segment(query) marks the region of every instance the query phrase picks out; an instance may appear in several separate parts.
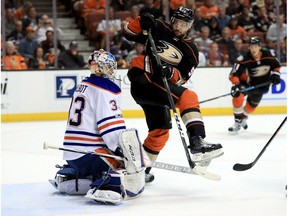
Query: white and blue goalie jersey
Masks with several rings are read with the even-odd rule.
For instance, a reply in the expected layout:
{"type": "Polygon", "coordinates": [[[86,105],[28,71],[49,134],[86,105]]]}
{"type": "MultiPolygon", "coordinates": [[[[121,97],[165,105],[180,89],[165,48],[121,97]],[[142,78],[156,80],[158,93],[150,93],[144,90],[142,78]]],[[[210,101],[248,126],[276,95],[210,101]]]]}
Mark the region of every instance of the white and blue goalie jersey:
{"type": "MultiPolygon", "coordinates": [[[[71,102],[65,135],[63,144],[65,148],[77,149],[87,151],[95,151],[96,148],[107,147],[114,152],[118,146],[118,138],[121,131],[126,129],[126,127],[120,107],[121,107],[121,103],[120,99],[121,95],[121,89],[113,82],[106,78],[100,77],[93,74],[89,77],[87,77],[78,85],[76,90],[73,95],[71,102]]],[[[83,156],[83,154],[64,151],[63,160],[73,160],[83,156]]]]}

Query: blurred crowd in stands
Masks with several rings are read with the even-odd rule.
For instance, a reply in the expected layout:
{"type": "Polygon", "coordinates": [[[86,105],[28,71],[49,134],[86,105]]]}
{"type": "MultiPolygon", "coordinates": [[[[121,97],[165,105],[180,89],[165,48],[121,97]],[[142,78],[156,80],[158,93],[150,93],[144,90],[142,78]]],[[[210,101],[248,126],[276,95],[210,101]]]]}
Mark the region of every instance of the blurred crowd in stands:
{"type": "MultiPolygon", "coordinates": [[[[275,53],[282,64],[286,64],[287,60],[287,21],[286,0],[278,0],[279,5],[273,0],[153,0],[110,0],[107,5],[107,0],[60,0],[65,7],[66,12],[65,16],[73,18],[81,32],[95,49],[107,49],[107,40],[110,52],[115,56],[118,62],[118,68],[127,68],[132,58],[142,52],[145,46],[127,40],[122,36],[121,27],[142,13],[149,12],[156,18],[169,21],[171,15],[175,9],[182,5],[194,10],[195,16],[193,27],[189,33],[192,39],[199,45],[199,67],[232,66],[237,57],[247,51],[249,38],[256,35],[261,39],[263,48],[275,53]],[[106,4],[109,14],[109,29],[105,18],[106,4]]],[[[67,50],[61,43],[62,29],[53,27],[53,20],[46,14],[38,14],[37,9],[30,1],[20,0],[6,0],[5,5],[5,42],[2,33],[2,55],[2,69],[7,70],[46,69],[55,68],[55,59],[57,59],[57,69],[78,69],[86,67],[86,59],[79,53],[77,41],[71,41],[67,50]],[[57,45],[53,46],[56,40],[57,45]],[[3,48],[5,51],[3,56],[3,48]]]]}

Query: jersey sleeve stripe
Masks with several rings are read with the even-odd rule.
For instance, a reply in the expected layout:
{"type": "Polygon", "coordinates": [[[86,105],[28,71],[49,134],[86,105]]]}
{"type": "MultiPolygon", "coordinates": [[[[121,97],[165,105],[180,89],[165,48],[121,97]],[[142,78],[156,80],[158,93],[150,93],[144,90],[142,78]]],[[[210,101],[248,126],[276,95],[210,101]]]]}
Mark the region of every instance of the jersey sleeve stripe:
{"type": "Polygon", "coordinates": [[[94,139],[81,137],[73,136],[65,136],[64,139],[67,140],[80,140],[84,141],[99,142],[103,142],[103,139],[102,138],[94,139]]]}
{"type": "Polygon", "coordinates": [[[102,137],[100,136],[102,135],[93,133],[82,131],[78,131],[66,130],[65,134],[74,134],[85,135],[93,137],[102,137]]]}
{"type": "Polygon", "coordinates": [[[119,127],[115,127],[110,129],[103,132],[101,132],[102,137],[103,136],[109,133],[119,130],[125,130],[126,128],[126,126],[121,126],[119,127]]]}
{"type": "Polygon", "coordinates": [[[99,127],[98,126],[99,131],[100,131],[110,126],[118,124],[125,124],[124,120],[115,120],[117,121],[110,122],[99,127]]]}
{"type": "Polygon", "coordinates": [[[97,124],[99,125],[104,122],[108,120],[114,119],[117,117],[113,116],[109,116],[109,117],[104,118],[98,121],[97,124]]]}
{"type": "Polygon", "coordinates": [[[80,143],[65,142],[63,144],[67,146],[75,146],[90,147],[108,147],[104,144],[94,144],[80,143]]]}

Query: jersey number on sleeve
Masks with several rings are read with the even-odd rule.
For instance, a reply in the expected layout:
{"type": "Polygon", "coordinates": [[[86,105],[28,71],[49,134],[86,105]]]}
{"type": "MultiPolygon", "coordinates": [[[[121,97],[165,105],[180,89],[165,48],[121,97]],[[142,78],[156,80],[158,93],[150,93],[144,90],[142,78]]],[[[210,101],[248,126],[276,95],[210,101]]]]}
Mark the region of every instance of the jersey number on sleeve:
{"type": "Polygon", "coordinates": [[[75,126],[79,126],[81,123],[82,116],[82,112],[84,108],[85,104],[85,99],[82,97],[76,97],[74,100],[74,98],[72,99],[69,111],[70,121],[69,119],[69,124],[75,126]],[[71,114],[72,114],[77,117],[73,119],[72,120],[71,116],[71,114]],[[72,103],[74,103],[74,104],[72,107],[72,103]],[[70,109],[73,107],[73,110],[70,109]],[[74,113],[71,113],[72,111],[74,113]]]}

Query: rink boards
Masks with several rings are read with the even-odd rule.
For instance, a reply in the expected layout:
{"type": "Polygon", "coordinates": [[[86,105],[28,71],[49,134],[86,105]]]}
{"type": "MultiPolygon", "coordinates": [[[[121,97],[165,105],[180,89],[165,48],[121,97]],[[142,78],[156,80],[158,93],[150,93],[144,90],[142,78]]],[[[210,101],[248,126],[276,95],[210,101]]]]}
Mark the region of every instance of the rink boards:
{"type": "MultiPolygon", "coordinates": [[[[76,87],[85,76],[89,76],[90,70],[54,70],[44,71],[1,71],[1,122],[45,120],[66,120],[68,111],[71,97],[76,87]]],[[[230,92],[231,84],[227,78],[231,69],[230,67],[224,68],[197,68],[191,78],[185,86],[193,91],[197,92],[199,101],[202,101],[222,95],[226,94],[230,92]]],[[[286,79],[287,73],[286,67],[281,67],[281,83],[276,86],[272,86],[264,96],[255,114],[277,114],[286,113],[287,97],[286,79]]],[[[130,93],[130,83],[127,76],[127,69],[117,71],[117,77],[122,80],[121,85],[123,94],[122,99],[122,107],[123,113],[126,118],[133,117],[143,117],[144,115],[139,105],[135,103],[130,93]]],[[[201,103],[201,112],[205,115],[232,115],[232,100],[231,96],[226,96],[215,100],[201,103]]]]}

